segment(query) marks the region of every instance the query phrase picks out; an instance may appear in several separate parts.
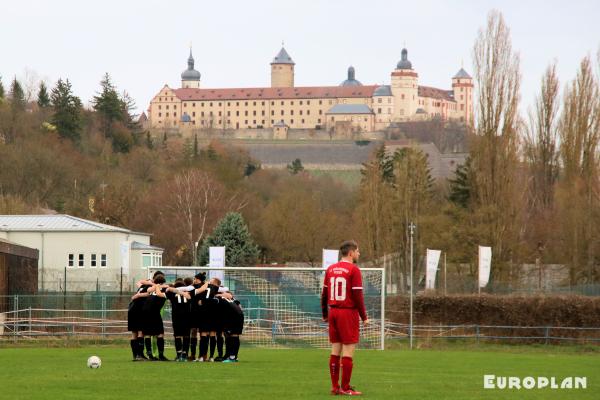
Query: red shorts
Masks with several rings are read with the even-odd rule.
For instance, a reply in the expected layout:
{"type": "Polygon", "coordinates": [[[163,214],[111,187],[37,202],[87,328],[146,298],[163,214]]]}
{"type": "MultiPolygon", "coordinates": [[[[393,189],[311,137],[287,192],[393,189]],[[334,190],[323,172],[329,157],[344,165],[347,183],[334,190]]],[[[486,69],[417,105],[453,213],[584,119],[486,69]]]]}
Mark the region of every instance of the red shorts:
{"type": "Polygon", "coordinates": [[[359,342],[359,315],[358,310],[351,308],[330,308],[328,317],[329,325],[329,338],[331,343],[354,344],[359,342]]]}

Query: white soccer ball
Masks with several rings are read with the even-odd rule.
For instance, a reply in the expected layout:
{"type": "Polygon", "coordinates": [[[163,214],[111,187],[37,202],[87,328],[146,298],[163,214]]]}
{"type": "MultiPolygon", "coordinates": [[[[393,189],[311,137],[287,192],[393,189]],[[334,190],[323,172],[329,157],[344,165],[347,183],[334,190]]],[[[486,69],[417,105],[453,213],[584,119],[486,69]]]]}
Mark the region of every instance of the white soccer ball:
{"type": "Polygon", "coordinates": [[[89,368],[96,369],[100,367],[101,365],[101,360],[99,357],[95,356],[90,356],[87,361],[87,365],[89,368]]]}

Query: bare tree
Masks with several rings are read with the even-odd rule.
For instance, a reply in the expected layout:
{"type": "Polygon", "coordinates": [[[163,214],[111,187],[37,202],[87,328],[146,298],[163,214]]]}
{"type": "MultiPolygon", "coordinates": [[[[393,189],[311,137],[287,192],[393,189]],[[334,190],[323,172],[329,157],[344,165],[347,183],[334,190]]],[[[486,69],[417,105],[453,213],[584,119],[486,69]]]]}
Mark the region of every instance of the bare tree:
{"type": "Polygon", "coordinates": [[[487,225],[487,237],[481,239],[494,248],[495,255],[492,275],[499,275],[506,270],[501,267],[503,261],[507,261],[513,256],[518,234],[518,216],[522,192],[518,186],[518,137],[520,120],[518,115],[519,93],[520,88],[519,55],[512,50],[510,31],[499,11],[491,11],[488,18],[486,30],[480,30],[476,40],[473,53],[476,88],[476,120],[475,135],[471,149],[473,181],[474,205],[483,216],[482,222],[487,225]]]}
{"type": "Polygon", "coordinates": [[[595,279],[595,258],[598,247],[598,231],[596,222],[600,214],[598,203],[599,197],[599,176],[598,169],[600,165],[598,150],[600,139],[600,93],[598,82],[594,76],[590,57],[582,59],[576,78],[565,88],[564,103],[560,124],[560,157],[563,168],[563,178],[560,184],[560,195],[565,243],[565,251],[570,269],[570,277],[571,285],[581,280],[591,281],[595,279]]]}

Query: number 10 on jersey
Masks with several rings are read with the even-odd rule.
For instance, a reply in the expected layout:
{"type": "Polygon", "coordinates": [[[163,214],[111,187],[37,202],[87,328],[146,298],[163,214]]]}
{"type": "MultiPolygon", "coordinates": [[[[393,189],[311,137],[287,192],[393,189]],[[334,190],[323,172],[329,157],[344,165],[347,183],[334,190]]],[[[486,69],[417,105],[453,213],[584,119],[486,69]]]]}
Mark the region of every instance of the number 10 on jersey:
{"type": "Polygon", "coordinates": [[[345,277],[330,277],[330,301],[345,301],[346,297],[347,282],[345,277]]]}

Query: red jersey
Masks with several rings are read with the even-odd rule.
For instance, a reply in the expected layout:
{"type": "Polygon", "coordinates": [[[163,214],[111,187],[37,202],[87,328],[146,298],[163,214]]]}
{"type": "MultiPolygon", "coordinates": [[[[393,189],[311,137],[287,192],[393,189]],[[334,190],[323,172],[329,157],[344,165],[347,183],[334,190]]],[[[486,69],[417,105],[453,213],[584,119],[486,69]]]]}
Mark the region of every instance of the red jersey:
{"type": "Polygon", "coordinates": [[[323,316],[327,318],[327,307],[357,309],[362,320],[367,319],[364,303],[363,294],[362,277],[359,267],[352,263],[342,261],[328,267],[325,276],[322,297],[323,316]]]}

